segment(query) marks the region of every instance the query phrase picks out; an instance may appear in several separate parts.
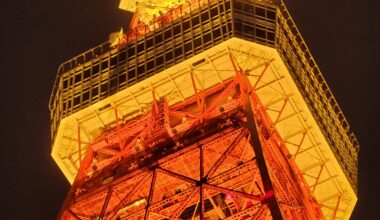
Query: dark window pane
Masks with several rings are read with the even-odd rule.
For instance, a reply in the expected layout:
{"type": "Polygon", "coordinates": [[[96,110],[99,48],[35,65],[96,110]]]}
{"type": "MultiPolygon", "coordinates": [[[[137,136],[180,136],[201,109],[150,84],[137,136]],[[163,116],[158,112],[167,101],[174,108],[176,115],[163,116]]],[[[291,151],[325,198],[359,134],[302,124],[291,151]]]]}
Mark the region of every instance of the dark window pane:
{"type": "Polygon", "coordinates": [[[206,11],[201,14],[201,19],[202,23],[208,20],[209,18],[208,11],[206,11]]]}
{"type": "Polygon", "coordinates": [[[89,98],[89,91],[87,91],[84,93],[83,94],[82,100],[84,101],[87,101],[89,98]]]}
{"type": "Polygon", "coordinates": [[[199,17],[194,17],[191,19],[192,25],[193,27],[199,24],[199,17]]]}
{"type": "Polygon", "coordinates": [[[111,66],[115,66],[117,63],[117,56],[113,57],[112,57],[110,61],[111,65],[111,66]]]}
{"type": "Polygon", "coordinates": [[[130,70],[128,73],[128,79],[131,79],[135,77],[135,70],[130,70]]]}
{"type": "Polygon", "coordinates": [[[182,53],[182,47],[178,47],[180,48],[176,48],[175,51],[175,55],[176,57],[181,55],[182,53]]]}
{"type": "Polygon", "coordinates": [[[101,69],[103,70],[108,68],[108,60],[104,60],[106,61],[103,61],[101,65],[101,69]]]}
{"type": "Polygon", "coordinates": [[[149,48],[153,46],[153,38],[149,38],[149,40],[148,38],[146,42],[147,48],[149,48]]]}
{"type": "Polygon", "coordinates": [[[163,64],[163,56],[159,56],[161,57],[157,57],[157,59],[156,64],[159,65],[163,64]]]}
{"type": "Polygon", "coordinates": [[[145,67],[146,66],[142,65],[138,67],[137,70],[137,74],[140,75],[144,73],[145,71],[145,67]]]}
{"type": "Polygon", "coordinates": [[[126,75],[124,74],[120,75],[119,76],[119,84],[121,84],[125,82],[126,80],[126,75]]]}
{"type": "Polygon", "coordinates": [[[119,59],[118,57],[119,61],[120,62],[121,62],[125,61],[126,57],[126,53],[127,52],[123,51],[119,53],[121,54],[118,55],[119,59]]]}
{"type": "Polygon", "coordinates": [[[173,57],[172,51],[168,52],[170,53],[166,53],[165,57],[166,55],[166,61],[168,61],[172,59],[173,57]]]}
{"type": "Polygon", "coordinates": [[[256,7],[256,15],[258,15],[264,17],[265,17],[265,9],[258,7],[256,7]]]}
{"type": "Polygon", "coordinates": [[[190,21],[188,20],[184,22],[183,23],[183,30],[185,31],[190,29],[190,21]]]}
{"type": "Polygon", "coordinates": [[[275,36],[274,33],[270,32],[267,32],[267,34],[268,40],[273,41],[274,41],[275,36]]]}
{"type": "Polygon", "coordinates": [[[93,75],[97,74],[99,71],[99,65],[95,65],[94,67],[93,65],[92,71],[93,75]]]}
{"type": "Polygon", "coordinates": [[[77,83],[81,81],[81,73],[77,74],[75,76],[75,83],[77,83]]]}
{"type": "Polygon", "coordinates": [[[211,33],[207,33],[209,34],[204,35],[204,43],[208,43],[207,42],[211,41],[211,33]]]}
{"type": "Polygon", "coordinates": [[[90,77],[91,73],[91,69],[86,69],[84,72],[83,78],[84,80],[90,77]]]}
{"type": "Polygon", "coordinates": [[[143,51],[144,51],[144,42],[142,42],[138,44],[137,48],[137,52],[139,53],[143,51]]]}
{"type": "Polygon", "coordinates": [[[272,20],[275,20],[276,15],[275,17],[275,11],[273,11],[267,10],[267,17],[272,20]]]}
{"type": "Polygon", "coordinates": [[[265,31],[261,29],[256,29],[256,36],[261,38],[265,38],[265,31]]]}
{"type": "Polygon", "coordinates": [[[92,97],[96,96],[97,94],[98,96],[98,87],[94,88],[93,88],[91,92],[92,93],[92,97]]]}
{"type": "Polygon", "coordinates": [[[173,31],[174,35],[180,34],[181,31],[180,26],[181,25],[176,25],[175,27],[174,25],[173,31]]]}
{"type": "Polygon", "coordinates": [[[155,36],[155,43],[158,44],[162,42],[162,36],[163,35],[159,34],[155,36]]]}
{"type": "Polygon", "coordinates": [[[171,38],[171,29],[170,29],[164,32],[164,34],[165,40],[169,40],[167,39],[171,38]]]}

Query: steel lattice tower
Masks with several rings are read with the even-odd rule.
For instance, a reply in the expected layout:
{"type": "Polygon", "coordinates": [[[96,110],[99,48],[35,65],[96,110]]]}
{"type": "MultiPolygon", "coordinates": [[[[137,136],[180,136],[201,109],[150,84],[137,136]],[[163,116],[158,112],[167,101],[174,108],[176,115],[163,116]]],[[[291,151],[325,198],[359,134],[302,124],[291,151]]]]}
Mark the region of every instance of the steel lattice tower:
{"type": "Polygon", "coordinates": [[[51,113],[52,156],[72,185],[57,219],[349,219],[356,202],[358,143],[298,30],[282,1],[258,0],[210,0],[178,1],[162,0],[142,1],[121,1],[120,8],[135,12],[129,31],[62,64],[59,68],[49,105],[51,113]]]}

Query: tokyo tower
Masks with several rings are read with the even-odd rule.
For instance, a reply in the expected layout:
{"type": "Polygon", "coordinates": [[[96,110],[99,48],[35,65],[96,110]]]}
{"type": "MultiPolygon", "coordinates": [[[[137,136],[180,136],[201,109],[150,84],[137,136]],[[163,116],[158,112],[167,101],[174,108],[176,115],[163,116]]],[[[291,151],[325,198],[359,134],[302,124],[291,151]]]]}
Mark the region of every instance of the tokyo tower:
{"type": "Polygon", "coordinates": [[[358,143],[283,1],[279,0],[121,0],[119,8],[134,13],[128,30],[121,32],[110,41],[89,50],[62,64],[59,68],[49,104],[51,115],[52,156],[68,180],[72,184],[57,219],[66,220],[145,219],[203,219],[349,219],[357,200],[358,143]]]}

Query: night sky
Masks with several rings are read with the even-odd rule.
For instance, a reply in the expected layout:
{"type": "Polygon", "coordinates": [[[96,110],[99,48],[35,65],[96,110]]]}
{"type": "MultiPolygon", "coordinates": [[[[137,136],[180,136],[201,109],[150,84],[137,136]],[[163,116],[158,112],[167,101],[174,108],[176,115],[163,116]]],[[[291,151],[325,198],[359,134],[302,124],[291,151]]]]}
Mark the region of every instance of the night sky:
{"type": "MultiPolygon", "coordinates": [[[[0,4],[0,129],[0,219],[54,219],[68,190],[69,184],[50,156],[50,128],[48,102],[58,66],[63,62],[82,52],[106,41],[110,32],[116,31],[127,24],[130,16],[117,9],[118,0],[67,0],[63,1],[31,0],[2,0],[0,4]]],[[[380,31],[380,2],[375,0],[297,1],[288,0],[288,6],[293,17],[336,98],[358,138],[361,148],[359,159],[359,200],[352,219],[378,219],[380,204],[380,152],[379,147],[380,115],[380,72],[378,67],[380,63],[379,47],[380,31]]]]}

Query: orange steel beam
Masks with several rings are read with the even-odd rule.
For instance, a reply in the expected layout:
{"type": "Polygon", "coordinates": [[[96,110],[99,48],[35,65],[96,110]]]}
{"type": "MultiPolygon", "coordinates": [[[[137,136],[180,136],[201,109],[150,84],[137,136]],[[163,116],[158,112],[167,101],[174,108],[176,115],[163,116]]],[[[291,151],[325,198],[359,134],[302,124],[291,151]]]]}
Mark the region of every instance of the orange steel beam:
{"type": "Polygon", "coordinates": [[[243,210],[236,214],[232,216],[225,218],[225,220],[239,220],[244,219],[244,217],[248,214],[253,214],[257,213],[257,211],[262,207],[266,205],[257,204],[247,209],[243,210]]]}
{"type": "Polygon", "coordinates": [[[99,218],[102,219],[104,217],[106,210],[108,204],[112,194],[113,192],[112,187],[113,186],[109,187],[106,197],[101,210],[100,213],[99,218]]]}
{"type": "Polygon", "coordinates": [[[311,187],[311,192],[314,192],[316,188],[318,182],[319,182],[323,169],[325,165],[323,164],[322,164],[317,176],[314,184],[312,188],[311,187]]]}
{"type": "Polygon", "coordinates": [[[205,178],[207,178],[215,173],[216,169],[218,169],[223,161],[224,161],[227,156],[234,148],[237,143],[238,142],[248,133],[247,131],[243,129],[240,133],[233,141],[228,147],[222,155],[217,161],[211,168],[206,175],[205,178]]]}
{"type": "Polygon", "coordinates": [[[202,103],[201,96],[200,98],[199,92],[196,86],[194,76],[192,69],[191,68],[190,73],[191,81],[193,89],[194,89],[194,93],[196,97],[197,104],[200,115],[201,114],[203,113],[203,107],[204,103],[202,103]]]}
{"type": "Polygon", "coordinates": [[[208,113],[215,109],[221,102],[221,101],[227,97],[227,93],[228,94],[236,87],[237,83],[236,81],[229,81],[225,83],[226,87],[221,93],[209,106],[206,110],[206,113],[208,113]]]}
{"type": "Polygon", "coordinates": [[[169,170],[167,170],[161,167],[158,167],[157,170],[175,178],[177,178],[184,181],[189,183],[192,184],[198,184],[198,186],[200,181],[194,180],[190,178],[174,172],[169,170]]]}
{"type": "Polygon", "coordinates": [[[143,178],[134,185],[132,189],[128,192],[126,196],[122,198],[120,202],[113,208],[109,214],[109,218],[115,217],[113,216],[117,214],[115,213],[122,208],[122,207],[126,205],[126,204],[137,191],[142,184],[146,181],[147,181],[149,176],[151,176],[151,173],[147,173],[143,178]]]}
{"type": "MultiPolygon", "coordinates": [[[[259,135],[257,124],[253,107],[250,98],[244,93],[249,92],[250,89],[247,84],[249,83],[247,77],[241,70],[234,61],[234,57],[230,53],[229,57],[238,79],[241,93],[242,102],[247,115],[247,127],[250,132],[250,141],[254,149],[258,166],[261,174],[265,193],[273,192],[273,184],[269,174],[268,168],[265,160],[259,135]],[[246,89],[246,91],[243,90],[246,89]]],[[[273,196],[269,197],[267,201],[270,210],[273,218],[281,220],[283,218],[280,207],[277,201],[276,195],[273,194],[273,196]]]]}
{"type": "Polygon", "coordinates": [[[82,159],[81,150],[81,142],[80,129],[80,125],[78,121],[77,124],[77,130],[78,146],[78,155],[79,165],[81,165],[81,157],[82,159]]]}
{"type": "Polygon", "coordinates": [[[222,187],[214,185],[208,184],[204,184],[205,188],[214,190],[228,194],[229,193],[232,195],[236,196],[250,199],[258,201],[263,201],[264,199],[264,197],[262,196],[258,196],[235,190],[222,187]]]}
{"type": "Polygon", "coordinates": [[[199,189],[198,187],[194,187],[194,188],[191,193],[187,198],[186,200],[182,202],[180,206],[174,211],[170,217],[170,219],[177,219],[181,213],[185,210],[186,207],[194,196],[199,193],[199,189]]]}
{"type": "Polygon", "coordinates": [[[199,174],[200,180],[199,179],[200,201],[201,207],[200,214],[200,219],[203,220],[204,220],[205,207],[204,204],[204,185],[206,181],[206,178],[204,178],[204,157],[203,146],[201,145],[199,145],[199,150],[200,156],[199,154],[200,160],[200,166],[199,164],[200,170],[200,176],[199,174]]]}
{"type": "Polygon", "coordinates": [[[278,114],[275,120],[274,119],[274,124],[276,124],[279,120],[285,108],[287,103],[288,103],[288,99],[286,99],[285,98],[284,103],[281,108],[279,112],[278,110],[278,114]]]}
{"type": "Polygon", "coordinates": [[[124,149],[124,143],[122,142],[122,138],[120,132],[120,124],[117,108],[118,107],[114,106],[115,119],[117,132],[118,133],[117,137],[118,136],[119,149],[122,150],[124,149]]]}
{"type": "Polygon", "coordinates": [[[335,219],[339,206],[341,199],[342,196],[339,196],[338,199],[336,206],[333,213],[333,218],[331,219],[335,219]]]}
{"type": "Polygon", "coordinates": [[[253,89],[257,89],[256,88],[258,84],[261,80],[267,69],[268,68],[271,61],[267,63],[266,63],[263,70],[260,75],[259,77],[253,86],[253,89]]]}
{"type": "Polygon", "coordinates": [[[301,139],[299,144],[296,145],[297,149],[293,156],[294,160],[295,160],[299,153],[302,145],[306,137],[307,133],[306,131],[302,133],[304,134],[303,135],[301,139]]]}
{"type": "Polygon", "coordinates": [[[78,217],[75,213],[70,210],[68,210],[64,213],[67,213],[72,217],[77,220],[81,220],[82,219],[78,217]]]}
{"type": "Polygon", "coordinates": [[[149,209],[151,205],[154,191],[155,188],[156,178],[157,173],[155,168],[153,171],[152,179],[150,187],[149,195],[146,207],[145,209],[144,220],[148,220],[149,216],[149,209]]]}
{"type": "Polygon", "coordinates": [[[268,214],[269,209],[266,205],[262,205],[258,211],[257,214],[256,212],[252,219],[255,220],[262,219],[266,219],[266,218],[268,214]]]}

